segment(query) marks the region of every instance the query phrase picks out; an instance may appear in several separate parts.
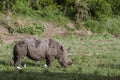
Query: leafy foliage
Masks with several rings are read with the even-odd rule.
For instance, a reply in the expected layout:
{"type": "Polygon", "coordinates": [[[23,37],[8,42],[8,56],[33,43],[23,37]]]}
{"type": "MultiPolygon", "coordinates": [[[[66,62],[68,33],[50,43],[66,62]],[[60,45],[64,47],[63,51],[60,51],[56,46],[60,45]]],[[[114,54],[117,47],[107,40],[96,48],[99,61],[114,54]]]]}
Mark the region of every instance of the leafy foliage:
{"type": "Polygon", "coordinates": [[[110,16],[111,12],[111,6],[108,2],[107,4],[107,1],[103,0],[89,0],[89,12],[91,16],[91,17],[95,17],[97,19],[102,15],[110,16]]]}
{"type": "Polygon", "coordinates": [[[80,19],[84,21],[85,20],[88,18],[88,9],[89,11],[88,7],[87,0],[75,0],[75,4],[76,12],[75,16],[76,18],[74,19],[79,20],[80,20],[80,19]]]}
{"type": "Polygon", "coordinates": [[[27,15],[37,14],[36,11],[40,11],[41,13],[41,9],[55,10],[64,11],[62,12],[70,17],[72,14],[72,19],[74,19],[74,17],[83,19],[83,20],[87,18],[88,17],[88,13],[92,14],[90,16],[94,17],[98,17],[102,14],[107,15],[111,14],[111,10],[113,13],[113,15],[119,15],[120,7],[119,9],[120,4],[119,0],[1,0],[0,3],[0,10],[3,11],[10,11],[14,13],[29,14],[27,15]],[[71,15],[69,15],[70,13],[71,15]]]}
{"type": "Polygon", "coordinates": [[[111,8],[114,15],[120,15],[120,0],[106,0],[107,2],[111,4],[111,8]]]}
{"type": "MultiPolygon", "coordinates": [[[[6,14],[12,13],[14,16],[14,14],[18,14],[25,15],[34,16],[34,15],[40,18],[48,20],[54,22],[62,24],[64,24],[68,22],[68,18],[69,20],[73,20],[76,24],[76,28],[78,29],[81,29],[81,27],[89,27],[92,31],[97,32],[98,30],[98,33],[103,31],[108,32],[113,34],[118,32],[119,34],[119,23],[115,24],[114,23],[116,23],[116,19],[115,21],[110,21],[111,23],[109,25],[114,25],[111,27],[112,26],[107,27],[109,26],[105,25],[109,23],[109,21],[105,21],[107,23],[104,23],[104,19],[102,22],[102,18],[103,19],[107,17],[109,20],[110,18],[113,19],[113,17],[120,16],[120,0],[0,0],[0,11],[4,12],[2,13],[8,13],[6,14]],[[89,25],[92,25],[95,24],[94,26],[98,26],[96,27],[91,26],[91,28],[90,27],[89,25]],[[84,26],[84,23],[86,23],[86,26],[84,26]],[[104,28],[106,29],[103,29],[104,28]],[[108,31],[105,31],[106,30],[108,31]]],[[[31,34],[35,34],[31,32],[29,30],[34,28],[30,27],[29,29],[27,25],[25,31],[22,27],[21,29],[24,31],[20,31],[21,32],[29,33],[31,34]],[[30,32],[26,32],[28,31],[30,32]]],[[[13,26],[13,32],[16,31],[13,26]]]]}
{"type": "Polygon", "coordinates": [[[19,27],[13,26],[9,28],[10,33],[14,34],[15,33],[22,33],[34,35],[41,35],[44,31],[45,28],[44,25],[36,24],[35,23],[33,28],[33,26],[27,26],[19,27]]]}

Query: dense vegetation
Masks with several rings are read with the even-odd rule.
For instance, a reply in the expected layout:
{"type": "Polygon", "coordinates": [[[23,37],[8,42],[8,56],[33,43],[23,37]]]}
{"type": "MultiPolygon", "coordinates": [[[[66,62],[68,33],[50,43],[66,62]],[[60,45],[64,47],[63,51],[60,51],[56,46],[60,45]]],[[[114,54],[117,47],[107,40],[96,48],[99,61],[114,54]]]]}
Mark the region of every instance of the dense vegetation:
{"type": "Polygon", "coordinates": [[[119,24],[120,18],[120,0],[1,0],[0,3],[0,11],[2,11],[4,13],[8,14],[10,13],[15,15],[16,14],[26,15],[33,16],[39,16],[39,18],[41,18],[51,20],[52,18],[53,22],[60,22],[62,23],[66,21],[66,17],[67,18],[71,20],[75,21],[76,25],[76,28],[86,27],[86,28],[91,30],[94,32],[103,33],[109,33],[114,34],[118,33],[120,29],[119,28],[120,22],[119,24]]]}

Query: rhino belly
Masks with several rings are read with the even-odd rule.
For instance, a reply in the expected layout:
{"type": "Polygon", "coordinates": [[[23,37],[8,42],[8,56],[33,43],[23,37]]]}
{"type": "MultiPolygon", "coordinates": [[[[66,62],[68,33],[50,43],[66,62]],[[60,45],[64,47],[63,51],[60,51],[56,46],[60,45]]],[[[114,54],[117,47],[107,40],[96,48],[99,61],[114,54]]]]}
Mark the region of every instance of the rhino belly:
{"type": "Polygon", "coordinates": [[[30,40],[26,40],[27,45],[28,49],[28,54],[27,52],[28,55],[27,56],[32,59],[35,60],[40,60],[45,58],[45,55],[47,51],[48,45],[48,43],[43,40],[38,41],[40,40],[31,39],[30,40]]]}
{"type": "Polygon", "coordinates": [[[27,48],[30,50],[28,51],[27,55],[30,59],[38,61],[44,59],[45,57],[45,50],[43,49],[35,48],[31,47],[27,48]]]}

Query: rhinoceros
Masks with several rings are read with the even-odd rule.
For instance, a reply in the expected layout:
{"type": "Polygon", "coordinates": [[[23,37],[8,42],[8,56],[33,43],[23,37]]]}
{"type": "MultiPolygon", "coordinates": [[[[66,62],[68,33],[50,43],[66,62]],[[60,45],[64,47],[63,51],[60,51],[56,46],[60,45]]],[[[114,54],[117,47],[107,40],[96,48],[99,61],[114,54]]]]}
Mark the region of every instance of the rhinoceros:
{"type": "Polygon", "coordinates": [[[30,39],[23,39],[19,41],[14,45],[13,52],[13,56],[11,62],[12,65],[15,66],[21,66],[21,62],[24,57],[26,56],[30,59],[37,61],[40,61],[44,59],[46,60],[46,63],[48,67],[52,67],[53,65],[53,61],[56,59],[58,59],[58,61],[62,67],[67,67],[67,66],[72,64],[72,60],[68,58],[67,49],[58,41],[50,38],[48,39],[40,39],[32,38],[30,39]]]}

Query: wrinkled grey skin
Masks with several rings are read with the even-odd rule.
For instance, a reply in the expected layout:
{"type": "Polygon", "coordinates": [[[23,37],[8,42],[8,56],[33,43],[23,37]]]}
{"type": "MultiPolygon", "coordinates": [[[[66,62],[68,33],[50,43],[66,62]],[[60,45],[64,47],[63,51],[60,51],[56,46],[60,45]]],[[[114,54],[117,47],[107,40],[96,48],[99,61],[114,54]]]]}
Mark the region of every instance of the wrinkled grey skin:
{"type": "Polygon", "coordinates": [[[41,40],[33,38],[34,39],[29,39],[21,40],[15,44],[13,51],[13,56],[11,62],[12,65],[17,66],[21,66],[21,60],[26,56],[31,59],[36,61],[40,61],[44,59],[46,60],[46,63],[48,67],[54,66],[53,65],[53,63],[54,59],[58,59],[59,62],[62,67],[67,67],[67,66],[72,64],[72,61],[68,58],[67,53],[67,51],[62,44],[59,43],[59,42],[52,39],[41,40]]]}

